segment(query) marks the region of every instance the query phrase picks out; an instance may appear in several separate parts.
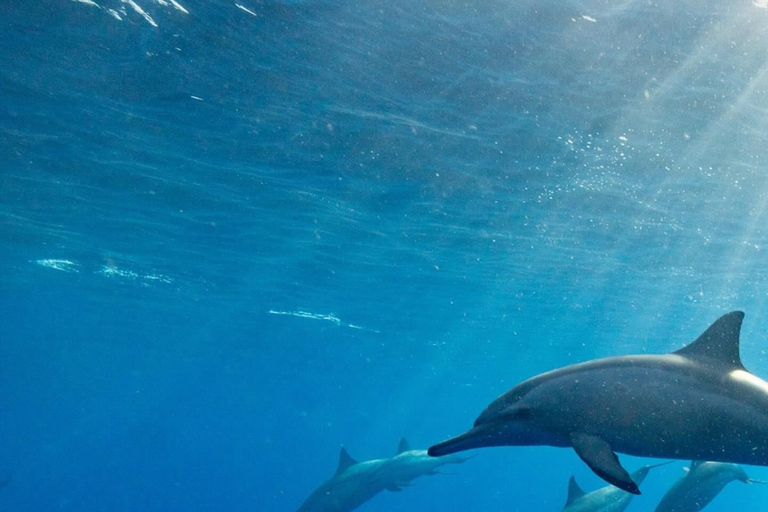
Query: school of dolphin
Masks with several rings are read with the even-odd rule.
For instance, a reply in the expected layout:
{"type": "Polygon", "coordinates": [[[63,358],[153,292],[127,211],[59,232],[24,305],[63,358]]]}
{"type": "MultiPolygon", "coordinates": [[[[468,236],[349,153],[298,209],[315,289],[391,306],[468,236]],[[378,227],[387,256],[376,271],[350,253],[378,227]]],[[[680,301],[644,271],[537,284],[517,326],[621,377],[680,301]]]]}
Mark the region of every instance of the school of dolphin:
{"type": "Polygon", "coordinates": [[[576,364],[541,374],[521,383],[488,405],[467,432],[423,450],[412,450],[403,438],[395,457],[357,462],[342,447],[337,472],[309,496],[297,512],[350,512],[384,490],[400,491],[421,475],[439,474],[438,467],[465,462],[456,453],[481,447],[542,445],[572,448],[591,470],[610,485],[585,493],[572,477],[569,483],[567,499],[562,512],[621,512],[627,508],[651,469],[664,464],[647,465],[630,474],[622,465],[615,452],[641,457],[692,461],[684,476],[670,488],[659,503],[655,512],[696,512],[707,506],[730,482],[768,483],[750,478],[738,464],[768,466],[768,383],[745,370],[738,351],[744,312],[734,311],[722,316],[692,343],[670,354],[613,357],[576,364]]]}

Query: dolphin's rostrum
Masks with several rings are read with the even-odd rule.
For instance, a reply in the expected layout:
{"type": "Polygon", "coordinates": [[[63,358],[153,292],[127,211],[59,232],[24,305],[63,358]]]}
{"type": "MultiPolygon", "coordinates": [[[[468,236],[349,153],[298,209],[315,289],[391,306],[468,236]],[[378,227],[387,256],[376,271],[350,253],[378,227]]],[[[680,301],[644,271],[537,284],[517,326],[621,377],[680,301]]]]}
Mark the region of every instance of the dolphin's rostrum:
{"type": "Polygon", "coordinates": [[[585,362],[545,373],[523,382],[490,404],[466,433],[429,448],[430,455],[441,456],[474,448],[509,445],[546,445],[573,448],[595,473],[613,485],[632,493],[639,494],[637,485],[620,463],[614,451],[644,457],[705,460],[762,465],[768,464],[768,383],[748,372],[741,363],[739,352],[739,336],[744,313],[736,310],[721,317],[691,344],[671,354],[615,357],[585,362]]]}

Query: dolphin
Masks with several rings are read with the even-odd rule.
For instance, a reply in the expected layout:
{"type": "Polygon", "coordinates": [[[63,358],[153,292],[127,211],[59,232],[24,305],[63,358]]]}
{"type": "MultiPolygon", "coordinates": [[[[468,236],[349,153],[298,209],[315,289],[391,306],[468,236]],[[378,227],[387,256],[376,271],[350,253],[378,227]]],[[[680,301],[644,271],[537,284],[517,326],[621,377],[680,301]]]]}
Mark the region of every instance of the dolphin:
{"type": "MultiPolygon", "coordinates": [[[[569,481],[567,500],[561,512],[623,512],[629,505],[635,495],[624,491],[614,486],[609,485],[586,494],[576,482],[575,477],[572,476],[569,481]]],[[[644,466],[632,473],[631,478],[638,486],[642,484],[651,469],[664,464],[644,466]]]]}
{"type": "Polygon", "coordinates": [[[692,461],[691,466],[686,475],[681,478],[668,490],[655,510],[657,512],[697,512],[706,507],[729,483],[737,480],[747,484],[758,483],[764,484],[768,482],[751,479],[743,469],[737,464],[714,462],[692,461]]]}
{"type": "Polygon", "coordinates": [[[599,476],[608,482],[633,494],[640,494],[637,484],[621,465],[615,452],[654,458],[707,460],[768,466],[768,383],[748,372],[742,364],[739,353],[739,338],[744,312],[734,311],[721,317],[692,343],[670,354],[662,355],[641,355],[605,358],[565,367],[536,376],[520,384],[491,403],[479,416],[471,430],[428,449],[431,456],[442,456],[474,448],[497,446],[541,445],[572,447],[580,458],[599,476]]]}
{"type": "Polygon", "coordinates": [[[459,464],[465,462],[468,458],[451,455],[437,458],[429,456],[427,450],[415,450],[411,449],[406,439],[402,438],[399,444],[397,454],[384,465],[381,471],[377,476],[380,481],[388,483],[387,490],[397,490],[396,488],[410,485],[411,481],[423,475],[446,474],[436,470],[447,464],[459,464]]]}
{"type": "Polygon", "coordinates": [[[411,450],[407,440],[402,438],[395,457],[357,462],[348,453],[344,447],[341,448],[337,470],[335,475],[318,487],[299,508],[297,512],[347,512],[352,511],[384,490],[399,492],[403,487],[410,486],[412,481],[420,476],[438,474],[437,468],[444,465],[461,463],[468,459],[457,456],[449,456],[436,458],[428,455],[426,450],[411,450]]]}

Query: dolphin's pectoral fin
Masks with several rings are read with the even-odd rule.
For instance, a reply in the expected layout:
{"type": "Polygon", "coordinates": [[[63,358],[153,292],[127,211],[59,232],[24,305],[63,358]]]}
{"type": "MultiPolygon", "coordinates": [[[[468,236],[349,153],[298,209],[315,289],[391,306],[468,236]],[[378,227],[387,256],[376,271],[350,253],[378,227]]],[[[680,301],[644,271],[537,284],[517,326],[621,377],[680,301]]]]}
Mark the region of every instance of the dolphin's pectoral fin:
{"type": "Polygon", "coordinates": [[[392,492],[401,492],[402,490],[403,489],[397,486],[391,486],[386,489],[392,492]]]}
{"type": "Polygon", "coordinates": [[[570,436],[571,443],[578,456],[599,476],[614,486],[633,494],[640,494],[640,490],[629,474],[621,465],[616,455],[606,441],[599,437],[581,433],[577,433],[570,436]]]}

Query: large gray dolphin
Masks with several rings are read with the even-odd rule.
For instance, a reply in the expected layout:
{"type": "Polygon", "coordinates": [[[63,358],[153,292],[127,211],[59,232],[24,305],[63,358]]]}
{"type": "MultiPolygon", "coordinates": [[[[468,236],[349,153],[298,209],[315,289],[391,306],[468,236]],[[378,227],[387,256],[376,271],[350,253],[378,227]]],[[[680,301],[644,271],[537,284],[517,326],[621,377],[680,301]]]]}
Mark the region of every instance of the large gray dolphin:
{"type": "Polygon", "coordinates": [[[744,313],[737,311],[722,316],[691,344],[668,355],[642,355],[606,358],[569,366],[539,375],[520,384],[490,404],[466,433],[429,448],[429,455],[441,456],[474,448],[508,445],[546,445],[572,448],[595,473],[613,485],[632,493],[639,494],[638,486],[620,463],[614,451],[644,457],[705,460],[762,465],[768,464],[768,383],[748,372],[741,363],[739,352],[739,336],[744,313]]]}
{"type": "MultiPolygon", "coordinates": [[[[624,491],[612,485],[609,485],[588,493],[585,493],[576,482],[575,477],[571,477],[569,481],[568,494],[566,502],[561,512],[623,512],[629,505],[635,495],[624,491]]],[[[642,484],[651,469],[660,465],[648,465],[639,469],[631,474],[631,478],[638,486],[642,484]]]]}
{"type": "Polygon", "coordinates": [[[351,457],[342,446],[336,474],[315,490],[299,508],[297,512],[347,512],[352,511],[384,490],[396,492],[401,491],[403,487],[411,485],[411,481],[422,475],[440,474],[435,470],[442,465],[461,463],[467,459],[457,456],[449,456],[436,458],[428,455],[426,450],[411,450],[404,438],[400,442],[395,457],[358,462],[351,457]]]}
{"type": "Polygon", "coordinates": [[[659,512],[696,512],[701,510],[705,507],[730,483],[737,480],[748,484],[755,483],[768,483],[763,481],[751,479],[743,469],[736,464],[712,462],[693,461],[687,474],[681,478],[668,490],[655,510],[659,512]]]}

